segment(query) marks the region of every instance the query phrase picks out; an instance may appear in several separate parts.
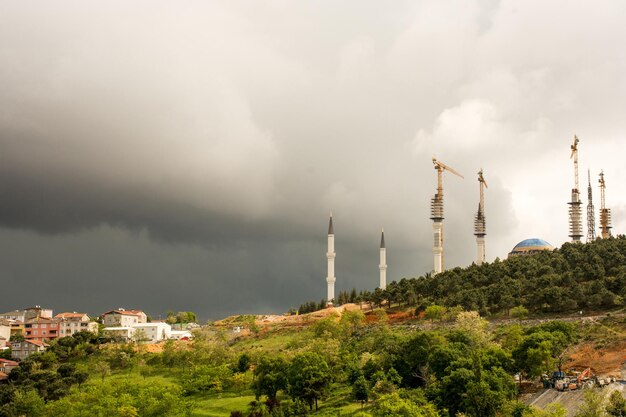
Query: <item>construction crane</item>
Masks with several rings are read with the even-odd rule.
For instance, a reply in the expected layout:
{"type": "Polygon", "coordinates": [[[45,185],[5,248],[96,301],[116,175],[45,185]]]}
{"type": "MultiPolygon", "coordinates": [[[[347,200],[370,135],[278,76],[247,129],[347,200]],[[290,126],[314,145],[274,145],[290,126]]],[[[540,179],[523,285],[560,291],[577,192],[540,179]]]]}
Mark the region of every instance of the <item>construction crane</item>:
{"type": "Polygon", "coordinates": [[[578,174],[578,146],[579,140],[575,134],[574,136],[574,142],[570,147],[572,151],[571,156],[570,154],[570,159],[574,159],[575,175],[575,188],[577,191],[579,187],[578,174]]]}
{"type": "Polygon", "coordinates": [[[570,234],[568,235],[572,240],[572,242],[580,242],[582,237],[582,225],[581,204],[578,186],[578,146],[579,140],[575,134],[573,143],[571,146],[571,154],[570,159],[574,159],[575,182],[575,186],[571,192],[571,200],[569,203],[569,214],[570,234]]]}
{"type": "Polygon", "coordinates": [[[437,172],[438,180],[437,192],[431,200],[431,220],[433,220],[434,240],[433,252],[434,254],[434,273],[436,274],[441,273],[444,269],[443,244],[443,221],[444,217],[443,192],[443,172],[448,171],[461,178],[465,178],[455,170],[433,157],[432,161],[437,172]]]}
{"type": "Polygon", "coordinates": [[[591,182],[590,181],[590,171],[588,168],[588,194],[587,217],[587,239],[586,237],[587,242],[591,242],[596,239],[595,220],[595,209],[593,203],[591,182]]]}
{"type": "Polygon", "coordinates": [[[611,222],[610,209],[607,209],[605,203],[605,191],[606,187],[603,170],[599,173],[600,195],[601,200],[600,215],[600,220],[601,238],[605,239],[611,236],[610,230],[611,228],[611,222]]]}
{"type": "Polygon", "coordinates": [[[478,173],[478,178],[480,190],[480,196],[477,214],[476,214],[474,223],[475,229],[475,233],[477,244],[477,265],[481,265],[485,260],[485,242],[484,237],[486,234],[486,221],[484,211],[484,189],[489,187],[483,177],[482,167],[478,173]]]}

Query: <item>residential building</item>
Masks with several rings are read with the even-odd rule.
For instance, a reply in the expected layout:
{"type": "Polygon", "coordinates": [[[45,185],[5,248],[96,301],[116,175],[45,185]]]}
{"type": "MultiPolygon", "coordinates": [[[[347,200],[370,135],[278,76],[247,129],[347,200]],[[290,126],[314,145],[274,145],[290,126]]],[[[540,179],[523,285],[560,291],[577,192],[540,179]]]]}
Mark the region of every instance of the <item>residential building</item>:
{"type": "Polygon", "coordinates": [[[11,326],[9,321],[7,320],[0,320],[0,347],[5,347],[10,339],[11,333],[11,326]]]}
{"type": "Polygon", "coordinates": [[[103,335],[112,339],[119,341],[128,342],[133,340],[135,329],[131,327],[126,327],[118,326],[116,327],[105,327],[103,330],[103,335]]]}
{"type": "Polygon", "coordinates": [[[191,332],[187,330],[172,330],[170,334],[170,339],[177,340],[189,340],[193,337],[191,332]]]}
{"type": "Polygon", "coordinates": [[[22,360],[35,353],[41,353],[45,351],[48,346],[45,342],[33,340],[25,340],[21,342],[11,342],[11,355],[13,359],[22,360]]]}
{"type": "Polygon", "coordinates": [[[24,334],[24,322],[16,320],[8,320],[10,325],[10,335],[12,336],[17,334],[22,335],[24,334]]]}
{"type": "Polygon", "coordinates": [[[143,323],[147,323],[147,318],[146,314],[142,311],[138,310],[126,310],[120,307],[119,309],[106,312],[102,315],[102,319],[103,323],[106,327],[128,327],[134,324],[143,323]]]}
{"type": "Polygon", "coordinates": [[[24,310],[15,310],[10,312],[2,313],[0,315],[0,319],[9,320],[14,320],[18,321],[23,322],[25,321],[26,311],[24,310]]]}
{"type": "Polygon", "coordinates": [[[24,337],[26,340],[41,341],[49,340],[58,338],[59,336],[60,325],[59,320],[50,318],[36,318],[26,322],[24,325],[24,337]]]}
{"type": "Polygon", "coordinates": [[[89,316],[86,313],[68,312],[58,314],[54,317],[59,323],[59,337],[64,337],[71,336],[76,333],[82,331],[88,331],[94,333],[98,333],[98,323],[92,322],[89,316]]]}
{"type": "Polygon", "coordinates": [[[25,310],[25,316],[23,321],[26,322],[33,319],[40,318],[51,319],[53,316],[53,309],[46,309],[39,306],[27,308],[25,310]]]}
{"type": "Polygon", "coordinates": [[[131,325],[135,332],[134,337],[139,342],[156,343],[166,339],[170,338],[171,332],[171,327],[169,324],[162,322],[154,322],[152,323],[140,323],[131,325]]]}
{"type": "Polygon", "coordinates": [[[16,367],[20,365],[17,362],[1,358],[0,359],[0,372],[2,372],[6,374],[8,374],[16,367]]]}

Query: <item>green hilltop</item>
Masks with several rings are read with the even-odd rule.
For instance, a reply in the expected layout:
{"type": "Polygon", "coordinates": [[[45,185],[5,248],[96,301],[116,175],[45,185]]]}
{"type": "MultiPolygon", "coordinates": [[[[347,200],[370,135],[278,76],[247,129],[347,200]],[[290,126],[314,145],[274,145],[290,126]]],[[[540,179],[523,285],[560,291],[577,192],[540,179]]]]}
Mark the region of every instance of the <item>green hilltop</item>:
{"type": "Polygon", "coordinates": [[[528,404],[554,370],[589,366],[597,376],[619,377],[626,345],[626,318],[622,311],[626,292],[626,238],[621,236],[585,244],[566,244],[554,251],[446,271],[440,275],[398,280],[383,290],[351,294],[357,303],[300,315],[286,316],[234,316],[195,330],[193,341],[168,341],[157,345],[108,343],[86,332],[53,341],[47,352],[31,356],[10,373],[8,382],[0,386],[0,416],[205,416],[215,417],[310,416],[503,417],[562,416],[596,410],[601,415],[626,415],[626,403],[621,396],[589,388],[579,403],[536,408],[528,404]]]}

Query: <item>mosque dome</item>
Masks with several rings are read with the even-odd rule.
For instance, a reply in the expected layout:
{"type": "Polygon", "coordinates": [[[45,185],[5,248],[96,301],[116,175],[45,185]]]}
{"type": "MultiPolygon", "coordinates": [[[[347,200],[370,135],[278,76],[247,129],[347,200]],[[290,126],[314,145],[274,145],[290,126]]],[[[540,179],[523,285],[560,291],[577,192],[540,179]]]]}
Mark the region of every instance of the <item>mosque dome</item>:
{"type": "Polygon", "coordinates": [[[517,244],[508,255],[509,257],[519,255],[527,255],[537,253],[544,250],[548,250],[550,251],[554,249],[554,247],[544,240],[537,238],[532,238],[521,241],[517,244]]]}

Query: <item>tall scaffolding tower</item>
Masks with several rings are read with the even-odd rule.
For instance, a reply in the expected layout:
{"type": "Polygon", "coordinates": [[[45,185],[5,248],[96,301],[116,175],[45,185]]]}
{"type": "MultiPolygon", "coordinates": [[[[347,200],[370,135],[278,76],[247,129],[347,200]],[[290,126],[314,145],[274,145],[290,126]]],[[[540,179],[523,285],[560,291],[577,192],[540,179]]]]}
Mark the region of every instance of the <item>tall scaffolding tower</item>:
{"type": "Polygon", "coordinates": [[[437,172],[438,183],[437,192],[431,200],[431,215],[430,219],[433,220],[434,242],[433,248],[434,260],[434,273],[437,274],[443,272],[444,268],[443,243],[443,221],[444,217],[443,192],[443,172],[446,170],[462,178],[464,177],[454,170],[433,157],[432,161],[437,172]]]}
{"type": "Polygon", "coordinates": [[[601,238],[605,239],[611,236],[610,230],[611,228],[611,220],[610,209],[606,208],[605,201],[605,192],[606,186],[604,178],[604,174],[602,170],[600,173],[599,185],[600,183],[600,196],[601,200],[600,215],[600,220],[601,238]]]}
{"type": "Polygon", "coordinates": [[[477,265],[481,265],[485,260],[485,253],[486,255],[485,246],[486,224],[484,209],[484,188],[488,188],[486,181],[484,180],[482,167],[478,174],[480,196],[477,214],[476,214],[474,223],[475,229],[474,235],[476,236],[477,248],[477,265]]]}
{"type": "Polygon", "coordinates": [[[579,142],[578,136],[574,136],[574,142],[571,146],[572,152],[570,158],[574,160],[575,186],[572,190],[571,195],[571,200],[569,203],[569,228],[570,234],[568,235],[572,240],[572,242],[580,242],[583,235],[582,232],[582,223],[581,204],[578,183],[578,150],[577,146],[579,142]]]}
{"type": "Polygon", "coordinates": [[[588,168],[588,194],[587,217],[587,234],[586,241],[591,242],[596,239],[595,220],[595,211],[593,203],[591,182],[590,181],[590,172],[588,168]]]}

